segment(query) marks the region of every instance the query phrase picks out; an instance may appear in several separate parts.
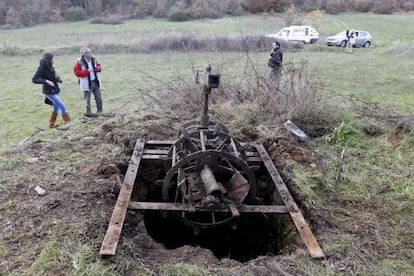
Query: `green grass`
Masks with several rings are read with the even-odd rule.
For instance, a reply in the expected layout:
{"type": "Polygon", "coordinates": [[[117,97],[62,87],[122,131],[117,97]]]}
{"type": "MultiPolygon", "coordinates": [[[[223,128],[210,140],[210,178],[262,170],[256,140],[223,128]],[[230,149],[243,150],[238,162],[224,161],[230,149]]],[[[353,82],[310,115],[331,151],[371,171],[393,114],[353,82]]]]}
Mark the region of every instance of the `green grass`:
{"type": "Polygon", "coordinates": [[[32,264],[29,269],[29,274],[46,275],[52,275],[58,271],[54,271],[58,266],[57,264],[61,262],[64,257],[61,252],[61,247],[60,249],[57,241],[51,241],[44,244],[40,253],[36,259],[32,264]]]}
{"type": "MultiPolygon", "coordinates": [[[[412,111],[414,99],[411,89],[414,85],[411,69],[408,64],[410,55],[397,53],[383,54],[387,49],[356,49],[353,55],[346,54],[337,48],[329,52],[315,52],[309,48],[301,52],[285,52],[285,62],[295,62],[306,58],[310,67],[322,81],[326,89],[335,91],[339,94],[346,95],[353,94],[373,101],[404,106],[404,108],[412,111]],[[393,62],[389,63],[390,58],[393,62]]],[[[173,79],[182,78],[191,82],[195,78],[192,68],[203,69],[208,62],[222,68],[222,79],[239,77],[247,60],[245,53],[179,53],[163,52],[154,54],[110,54],[97,56],[103,66],[102,74],[104,107],[104,111],[136,111],[142,108],[142,92],[158,86],[163,82],[173,79]]],[[[23,57],[19,56],[13,57],[3,56],[0,68],[3,73],[0,77],[0,89],[1,101],[0,114],[2,125],[0,132],[2,150],[15,146],[26,137],[35,132],[37,128],[46,129],[51,106],[44,105],[40,85],[31,84],[31,78],[36,69],[40,55],[23,57]]],[[[83,96],[77,85],[77,80],[71,71],[77,54],[56,56],[55,67],[63,80],[61,96],[74,120],[80,118],[84,112],[83,96]]],[[[248,56],[257,67],[266,70],[265,61],[268,53],[253,53],[248,56]]]]}
{"type": "Polygon", "coordinates": [[[210,275],[206,272],[208,271],[203,271],[199,266],[182,263],[176,263],[174,264],[167,264],[162,267],[160,275],[171,276],[195,276],[210,275]]]}

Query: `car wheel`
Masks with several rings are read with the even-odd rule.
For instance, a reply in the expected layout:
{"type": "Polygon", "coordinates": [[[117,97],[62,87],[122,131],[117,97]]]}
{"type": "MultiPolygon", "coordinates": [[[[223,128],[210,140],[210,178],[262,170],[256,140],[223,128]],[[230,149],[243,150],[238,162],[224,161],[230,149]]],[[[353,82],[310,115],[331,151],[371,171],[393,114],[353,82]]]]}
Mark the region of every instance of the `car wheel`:
{"type": "Polygon", "coordinates": [[[368,41],[364,43],[363,46],[365,48],[369,48],[370,46],[370,42],[368,41]]]}
{"type": "Polygon", "coordinates": [[[341,40],[340,47],[344,48],[345,46],[346,48],[347,43],[346,39],[345,41],[344,39],[342,42],[341,40]]]}

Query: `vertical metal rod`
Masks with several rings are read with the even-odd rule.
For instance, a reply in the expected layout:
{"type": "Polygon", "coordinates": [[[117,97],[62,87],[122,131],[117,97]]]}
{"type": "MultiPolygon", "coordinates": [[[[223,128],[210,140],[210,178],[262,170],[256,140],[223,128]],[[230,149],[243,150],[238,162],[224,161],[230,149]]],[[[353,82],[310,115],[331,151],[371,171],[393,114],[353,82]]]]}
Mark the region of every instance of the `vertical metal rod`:
{"type": "Polygon", "coordinates": [[[204,131],[202,130],[200,130],[200,139],[202,151],[206,151],[206,147],[205,140],[204,131]]]}
{"type": "Polygon", "coordinates": [[[209,94],[211,93],[211,89],[207,88],[204,91],[204,102],[203,111],[203,115],[207,115],[208,113],[208,106],[209,94]]]}
{"type": "Polygon", "coordinates": [[[172,161],[172,168],[176,163],[176,147],[174,144],[173,148],[172,161]]]}
{"type": "Polygon", "coordinates": [[[232,146],[234,153],[237,157],[240,157],[240,152],[238,150],[233,138],[230,138],[230,142],[232,146]]]}
{"type": "Polygon", "coordinates": [[[200,126],[203,128],[208,128],[209,124],[208,105],[209,94],[211,93],[211,88],[204,87],[204,103],[202,112],[200,120],[200,126]]]}

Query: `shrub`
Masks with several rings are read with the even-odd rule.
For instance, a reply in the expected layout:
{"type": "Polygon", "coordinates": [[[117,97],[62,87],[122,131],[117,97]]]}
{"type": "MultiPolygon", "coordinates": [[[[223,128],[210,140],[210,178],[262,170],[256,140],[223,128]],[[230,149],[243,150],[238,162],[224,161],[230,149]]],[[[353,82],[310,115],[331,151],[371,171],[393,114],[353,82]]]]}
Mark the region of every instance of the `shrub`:
{"type": "Polygon", "coordinates": [[[47,9],[41,13],[41,22],[50,22],[57,23],[63,21],[63,18],[61,13],[59,9],[47,9]]]}
{"type": "Polygon", "coordinates": [[[124,22],[124,18],[119,16],[108,16],[104,17],[99,17],[95,18],[90,21],[91,24],[109,24],[113,25],[118,24],[123,24],[124,22]]]}
{"type": "Polygon", "coordinates": [[[240,15],[242,11],[241,10],[240,0],[225,0],[221,2],[222,7],[221,9],[224,14],[239,15],[240,15]]]}
{"type": "Polygon", "coordinates": [[[10,56],[14,56],[18,55],[20,51],[19,50],[17,47],[10,46],[8,45],[4,42],[3,45],[4,43],[3,47],[4,46],[1,52],[1,54],[10,56]]]}
{"type": "MultiPolygon", "coordinates": [[[[165,50],[186,51],[190,51],[194,50],[201,51],[229,51],[233,52],[254,51],[266,51],[270,49],[272,40],[263,36],[250,36],[241,38],[239,37],[216,37],[209,39],[201,38],[190,36],[169,36],[171,37],[162,36],[162,38],[143,40],[138,43],[140,44],[130,45],[130,50],[133,52],[145,52],[165,50]]],[[[280,40],[280,42],[283,48],[292,48],[293,46],[289,42],[280,40]]]]}
{"type": "Polygon", "coordinates": [[[412,11],[413,9],[413,3],[408,1],[407,1],[403,3],[402,6],[402,10],[406,12],[412,11]]]}
{"type": "Polygon", "coordinates": [[[358,0],[360,1],[356,1],[353,6],[352,9],[357,12],[369,12],[373,7],[373,1],[369,0],[358,0]]]}
{"type": "Polygon", "coordinates": [[[327,136],[328,141],[336,144],[343,145],[352,144],[358,140],[359,140],[360,133],[350,125],[344,122],[341,122],[341,124],[333,129],[332,133],[331,134],[327,136]]]}
{"type": "Polygon", "coordinates": [[[171,21],[180,22],[184,21],[188,21],[189,17],[186,11],[177,8],[173,8],[169,11],[168,16],[168,20],[171,21]]]}
{"type": "Polygon", "coordinates": [[[145,14],[142,10],[138,9],[134,9],[131,15],[131,18],[134,19],[142,19],[146,17],[147,16],[149,15],[147,14],[145,14]]]}
{"type": "Polygon", "coordinates": [[[73,22],[74,21],[79,21],[86,20],[88,17],[86,12],[83,8],[79,7],[70,7],[64,11],[64,20],[67,21],[73,22]]]}
{"type": "Polygon", "coordinates": [[[301,25],[303,20],[303,16],[300,12],[296,7],[292,5],[291,7],[286,10],[286,11],[282,16],[284,22],[286,26],[295,25],[301,25]]]}
{"type": "Polygon", "coordinates": [[[201,0],[196,0],[194,1],[193,1],[191,6],[187,9],[188,14],[192,19],[209,18],[219,18],[223,16],[222,12],[221,12],[218,4],[214,2],[208,2],[201,0]]]}
{"type": "Polygon", "coordinates": [[[250,13],[255,13],[262,12],[263,10],[263,8],[257,0],[245,0],[241,3],[241,7],[245,10],[250,13]]]}
{"type": "Polygon", "coordinates": [[[158,18],[167,18],[169,13],[169,9],[168,9],[164,7],[157,7],[154,11],[152,15],[153,17],[158,18]]]}
{"type": "Polygon", "coordinates": [[[143,17],[152,15],[156,7],[158,2],[160,2],[160,0],[156,1],[140,0],[135,0],[133,5],[132,12],[134,14],[138,14],[143,16],[143,17]]]}
{"type": "Polygon", "coordinates": [[[393,12],[396,8],[397,4],[396,0],[381,0],[383,1],[376,2],[372,10],[373,13],[382,14],[392,14],[393,12]]]}
{"type": "Polygon", "coordinates": [[[176,1],[174,0],[160,0],[156,1],[156,6],[155,6],[153,11],[152,14],[154,17],[163,18],[164,18],[168,17],[168,13],[169,11],[176,1]]]}
{"type": "Polygon", "coordinates": [[[341,12],[345,12],[346,11],[345,4],[344,2],[340,0],[335,0],[337,1],[329,1],[324,7],[325,11],[330,14],[337,14],[341,12]]]}
{"type": "MultiPolygon", "coordinates": [[[[340,118],[341,114],[338,101],[324,91],[319,91],[319,82],[313,71],[308,69],[306,63],[294,64],[286,64],[280,84],[277,88],[273,81],[269,79],[269,68],[248,63],[240,70],[224,74],[226,77],[221,79],[221,85],[214,95],[215,105],[211,115],[226,125],[231,121],[231,128],[249,123],[252,127],[262,125],[269,125],[274,126],[284,122],[288,119],[292,119],[298,126],[312,136],[321,136],[329,132],[341,122],[340,118]]],[[[164,81],[165,89],[160,88],[155,95],[151,95],[151,102],[146,102],[150,108],[158,108],[183,120],[193,118],[198,114],[200,105],[202,101],[201,97],[194,97],[194,83],[181,79],[164,81]],[[169,98],[165,95],[175,95],[169,98]]],[[[213,65],[213,72],[221,72],[220,64],[213,65]]]]}
{"type": "Polygon", "coordinates": [[[7,12],[5,23],[12,26],[18,27],[22,25],[21,19],[21,15],[17,10],[12,7],[10,7],[7,12]]]}

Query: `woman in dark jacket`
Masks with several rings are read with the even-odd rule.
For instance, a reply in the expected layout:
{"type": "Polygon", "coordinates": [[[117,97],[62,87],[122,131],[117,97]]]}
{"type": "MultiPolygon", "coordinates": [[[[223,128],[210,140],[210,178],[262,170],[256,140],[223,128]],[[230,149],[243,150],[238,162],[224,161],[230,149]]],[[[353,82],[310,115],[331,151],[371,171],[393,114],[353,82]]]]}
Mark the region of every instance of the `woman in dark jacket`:
{"type": "Polygon", "coordinates": [[[43,84],[43,93],[46,97],[45,101],[46,103],[48,99],[53,105],[53,110],[50,116],[49,125],[50,128],[54,128],[56,120],[59,110],[61,111],[64,122],[66,123],[70,121],[70,117],[66,110],[65,105],[59,96],[60,89],[58,83],[62,83],[62,82],[58,75],[57,76],[53,65],[54,61],[53,58],[53,54],[49,52],[45,52],[42,58],[39,63],[37,70],[32,79],[32,82],[38,84],[43,84]]]}

